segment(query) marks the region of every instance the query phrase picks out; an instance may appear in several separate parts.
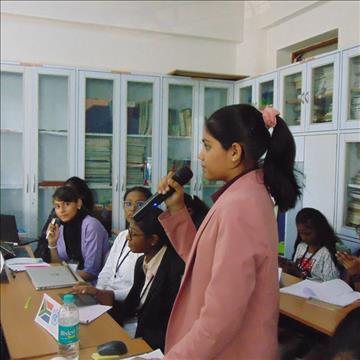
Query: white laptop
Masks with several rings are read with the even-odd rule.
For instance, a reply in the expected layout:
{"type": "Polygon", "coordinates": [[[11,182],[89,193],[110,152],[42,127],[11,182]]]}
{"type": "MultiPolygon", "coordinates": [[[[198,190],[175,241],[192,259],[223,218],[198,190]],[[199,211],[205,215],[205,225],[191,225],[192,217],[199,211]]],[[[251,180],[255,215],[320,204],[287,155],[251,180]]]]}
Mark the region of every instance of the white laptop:
{"type": "Polygon", "coordinates": [[[79,277],[70,270],[69,267],[63,266],[52,266],[45,268],[37,268],[27,269],[26,271],[32,282],[36,290],[40,290],[56,288],[70,287],[74,285],[82,279],[79,277]]]}

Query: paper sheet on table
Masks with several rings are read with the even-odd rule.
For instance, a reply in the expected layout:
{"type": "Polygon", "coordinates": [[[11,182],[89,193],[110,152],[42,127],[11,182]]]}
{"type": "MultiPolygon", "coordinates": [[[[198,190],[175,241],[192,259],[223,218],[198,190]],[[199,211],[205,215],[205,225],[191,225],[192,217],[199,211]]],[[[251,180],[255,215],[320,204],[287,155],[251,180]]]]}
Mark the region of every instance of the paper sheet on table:
{"type": "Polygon", "coordinates": [[[112,307],[110,306],[109,306],[98,304],[94,305],[78,307],[79,313],[79,319],[80,323],[85,324],[87,324],[91,322],[106,312],[112,307]]]}
{"type": "Polygon", "coordinates": [[[138,357],[145,359],[163,359],[164,356],[161,350],[159,349],[158,349],[151,352],[142,354],[129,357],[122,359],[123,360],[129,360],[134,359],[138,357]]]}
{"type": "MultiPolygon", "coordinates": [[[[121,358],[121,360],[129,360],[134,359],[138,357],[145,359],[163,359],[164,355],[160,349],[147,353],[139,354],[124,358],[121,358]]],[[[97,353],[93,353],[92,356],[91,356],[93,360],[117,360],[119,359],[119,355],[100,355],[97,353]]]]}

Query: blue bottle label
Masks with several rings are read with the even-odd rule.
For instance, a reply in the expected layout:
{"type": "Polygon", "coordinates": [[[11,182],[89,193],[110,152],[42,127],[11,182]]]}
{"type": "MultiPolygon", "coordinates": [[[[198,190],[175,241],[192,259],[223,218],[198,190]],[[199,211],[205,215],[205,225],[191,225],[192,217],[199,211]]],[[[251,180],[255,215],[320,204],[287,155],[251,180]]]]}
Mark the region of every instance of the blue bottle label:
{"type": "Polygon", "coordinates": [[[71,326],[67,326],[59,325],[59,329],[58,340],[60,344],[70,344],[78,341],[79,339],[79,324],[71,326]]]}

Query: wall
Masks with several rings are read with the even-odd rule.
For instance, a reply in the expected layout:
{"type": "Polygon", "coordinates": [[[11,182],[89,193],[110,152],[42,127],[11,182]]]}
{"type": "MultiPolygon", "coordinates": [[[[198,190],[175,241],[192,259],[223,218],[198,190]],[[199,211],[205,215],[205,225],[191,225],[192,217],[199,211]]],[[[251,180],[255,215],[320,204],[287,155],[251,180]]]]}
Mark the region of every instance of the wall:
{"type": "Polygon", "coordinates": [[[236,74],[236,43],[233,42],[167,34],[138,30],[127,30],[116,27],[76,23],[64,21],[52,20],[3,13],[1,17],[1,61],[8,61],[52,64],[138,72],[157,73],[166,73],[174,69],[184,69],[198,71],[236,74]]]}
{"type": "Polygon", "coordinates": [[[268,10],[256,16],[245,19],[243,38],[246,40],[238,46],[237,53],[238,62],[237,67],[237,73],[245,73],[253,76],[262,73],[271,71],[277,68],[277,51],[281,49],[315,36],[338,28],[339,49],[343,49],[356,45],[360,43],[360,2],[354,1],[294,1],[292,2],[272,2],[268,10]]]}

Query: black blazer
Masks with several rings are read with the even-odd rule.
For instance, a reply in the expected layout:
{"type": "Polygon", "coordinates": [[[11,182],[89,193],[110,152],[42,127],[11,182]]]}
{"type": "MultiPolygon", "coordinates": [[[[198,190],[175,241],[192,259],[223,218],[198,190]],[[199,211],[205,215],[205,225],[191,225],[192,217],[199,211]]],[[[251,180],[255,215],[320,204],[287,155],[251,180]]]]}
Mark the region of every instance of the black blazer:
{"type": "Polygon", "coordinates": [[[164,351],[165,338],[166,330],[172,307],[176,297],[184,270],[184,262],[171,247],[168,247],[163,257],[155,277],[151,284],[147,297],[141,309],[137,310],[140,300],[140,296],[145,280],[145,275],[142,267],[144,256],[141,256],[136,263],[134,273],[134,283],[128,295],[123,303],[115,302],[112,313],[115,319],[121,324],[127,319],[137,315],[138,323],[135,337],[141,337],[154,349],[160,348],[164,351]]]}

